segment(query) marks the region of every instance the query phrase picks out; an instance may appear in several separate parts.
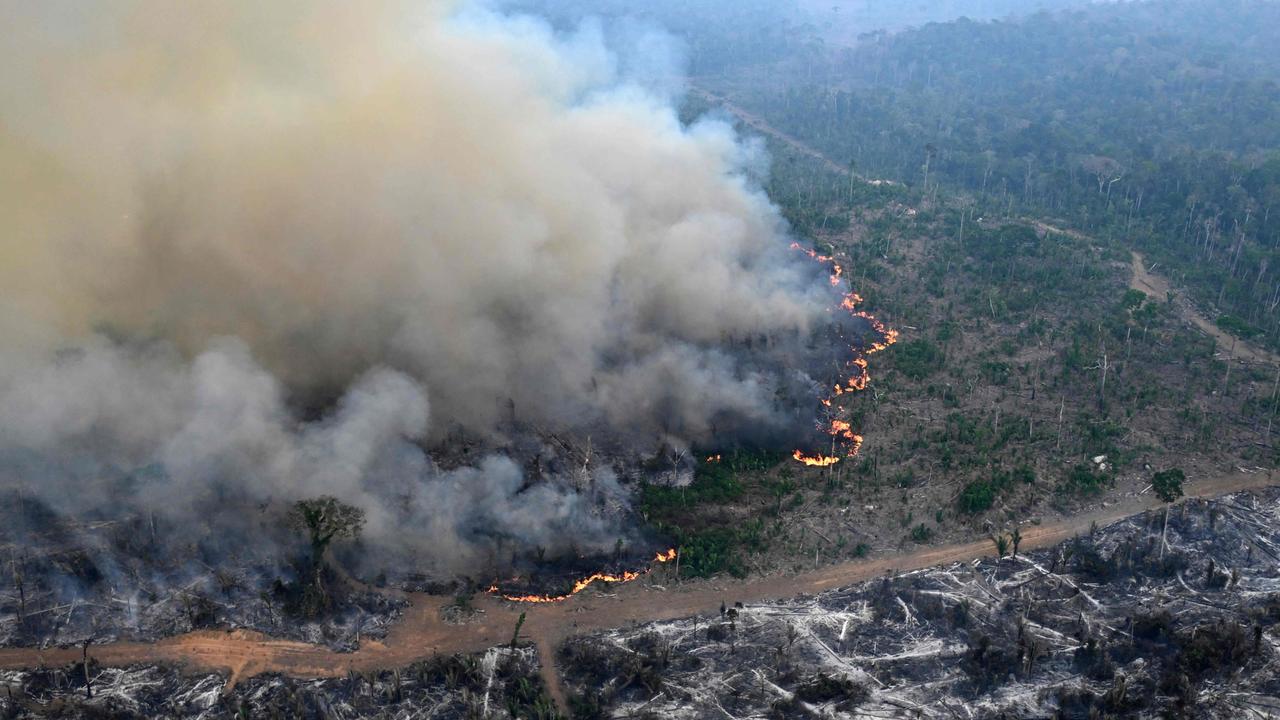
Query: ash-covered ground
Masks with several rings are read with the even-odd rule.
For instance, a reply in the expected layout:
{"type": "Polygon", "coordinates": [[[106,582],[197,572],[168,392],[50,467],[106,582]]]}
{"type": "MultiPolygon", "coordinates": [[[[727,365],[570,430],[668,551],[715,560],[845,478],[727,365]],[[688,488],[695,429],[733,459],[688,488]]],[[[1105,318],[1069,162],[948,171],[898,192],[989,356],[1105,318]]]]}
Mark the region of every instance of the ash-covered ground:
{"type": "MultiPolygon", "coordinates": [[[[785,718],[795,717],[1019,719],[1023,718],[1280,718],[1280,487],[1208,501],[1192,500],[1131,518],[1048,549],[901,574],[814,596],[739,607],[728,590],[722,614],[642,625],[568,639],[559,648],[556,661],[574,717],[785,718]]],[[[88,699],[83,664],[0,673],[0,718],[99,717],[269,717],[352,718],[555,717],[532,649],[500,649],[480,655],[438,658],[401,668],[331,680],[301,681],[271,676],[240,679],[230,690],[219,675],[188,676],[167,668],[104,669],[89,661],[94,696],[88,699]]]]}
{"type": "Polygon", "coordinates": [[[1166,531],[1163,511],[1144,514],[1048,550],[915,572],[786,602],[736,607],[730,594],[723,616],[653,624],[569,640],[561,649],[558,661],[574,695],[575,714],[584,717],[762,718],[767,717],[1053,718],[1160,717],[1213,718],[1280,718],[1280,489],[1210,501],[1193,500],[1171,508],[1166,531]]]}
{"type": "MultiPolygon", "coordinates": [[[[59,517],[33,498],[9,494],[0,507],[0,579],[0,645],[42,647],[127,640],[152,640],[193,630],[211,628],[249,628],[275,636],[328,645],[336,649],[354,649],[361,637],[383,637],[405,602],[350,581],[329,566],[324,570],[332,601],[324,613],[304,614],[296,606],[298,584],[308,582],[304,555],[282,552],[288,545],[212,536],[206,542],[169,543],[174,529],[155,517],[108,518],[80,521],[59,517]]],[[[280,536],[279,518],[260,507],[245,515],[245,523],[260,526],[262,539],[280,536]]]]}
{"type": "Polygon", "coordinates": [[[224,693],[225,677],[214,674],[187,676],[174,669],[153,667],[101,668],[90,662],[93,698],[87,698],[82,665],[17,672],[0,672],[0,718],[196,718],[200,720],[363,718],[397,719],[424,718],[552,718],[556,712],[537,673],[538,660],[533,649],[495,648],[481,655],[451,656],[416,663],[406,668],[370,673],[354,673],[339,679],[303,681],[275,676],[263,676],[245,680],[224,693]]]}
{"type": "MultiPolygon", "coordinates": [[[[457,533],[474,547],[487,549],[466,576],[430,563],[437,558],[393,551],[361,537],[333,544],[322,570],[327,603],[322,608],[304,607],[312,572],[304,532],[288,526],[289,503],[246,505],[236,496],[207,517],[204,525],[177,525],[161,513],[124,512],[110,507],[78,517],[60,513],[31,492],[0,493],[0,646],[63,646],[126,640],[154,640],[198,629],[243,627],[276,637],[323,644],[340,651],[353,650],[363,638],[381,639],[406,604],[403,591],[468,595],[498,582],[506,593],[558,593],[568,590],[575,580],[593,572],[643,568],[652,558],[655,545],[632,516],[626,485],[644,481],[678,485],[692,477],[693,460],[689,453],[665,448],[648,459],[622,449],[527,432],[515,433],[500,447],[460,437],[435,459],[445,468],[464,467],[477,457],[498,451],[524,469],[522,485],[510,489],[511,496],[481,496],[474,517],[459,515],[457,533]],[[564,497],[558,521],[601,529],[579,548],[570,540],[561,548],[523,541],[514,519],[507,526],[482,511],[528,499],[536,508],[544,496],[564,497]]],[[[129,486],[156,481],[147,472],[121,472],[103,481],[129,486]]]]}

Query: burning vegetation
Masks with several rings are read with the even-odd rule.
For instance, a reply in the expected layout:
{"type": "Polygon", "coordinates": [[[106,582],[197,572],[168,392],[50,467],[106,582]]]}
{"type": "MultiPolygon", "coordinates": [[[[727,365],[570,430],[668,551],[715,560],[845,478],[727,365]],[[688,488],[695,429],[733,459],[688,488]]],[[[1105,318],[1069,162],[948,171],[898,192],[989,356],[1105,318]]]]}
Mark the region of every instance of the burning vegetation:
{"type": "MultiPolygon", "coordinates": [[[[532,603],[548,603],[564,601],[586,589],[594,583],[616,584],[630,582],[638,579],[649,572],[650,568],[636,571],[622,571],[617,574],[597,572],[574,582],[572,588],[569,592],[558,595],[543,595],[533,594],[519,595],[503,593],[497,585],[492,585],[485,591],[509,601],[532,603]]],[[[678,556],[678,550],[673,548],[663,552],[658,552],[652,560],[653,565],[668,563],[675,561],[678,556]]]]}
{"type": "MultiPolygon", "coordinates": [[[[661,478],[678,485],[692,472],[691,448],[788,448],[812,434],[818,354],[811,340],[854,319],[888,343],[893,335],[865,315],[832,321],[828,307],[853,308],[857,296],[838,294],[844,270],[829,258],[830,282],[815,281],[814,265],[790,250],[786,223],[757,183],[758,150],[717,119],[682,122],[668,94],[645,79],[620,76],[619,65],[668,66],[668,57],[619,58],[596,33],[567,38],[544,26],[470,7],[461,10],[374,1],[354,14],[342,3],[320,2],[283,13],[238,0],[174,23],[154,0],[113,0],[85,12],[70,30],[43,4],[0,11],[17,40],[0,48],[0,205],[24,208],[23,221],[0,229],[6,251],[0,305],[0,487],[51,517],[24,519],[26,530],[71,529],[59,544],[86,557],[101,575],[48,572],[52,608],[99,597],[108,586],[167,595],[164,583],[195,582],[202,572],[242,573],[245,594],[271,589],[306,619],[335,611],[336,567],[350,574],[349,586],[421,586],[524,576],[537,564],[597,563],[578,583],[627,581],[639,557],[612,557],[617,572],[595,572],[619,541],[650,554],[630,502],[637,485],[661,478]],[[164,553],[101,542],[100,523],[145,524],[164,553]],[[310,541],[309,555],[283,526],[290,510],[310,541]],[[33,83],[15,67],[49,67],[49,82],[33,83]],[[327,523],[344,507],[358,510],[360,522],[327,523]],[[139,76],[129,68],[158,66],[171,73],[139,76]]],[[[856,453],[859,439],[850,423],[823,417],[824,430],[843,454],[856,453]]],[[[865,387],[867,350],[856,357],[847,387],[865,387]]]]}
{"type": "MultiPolygon", "coordinates": [[[[838,417],[843,409],[840,401],[845,395],[866,390],[871,380],[867,356],[883,350],[896,343],[899,335],[898,331],[889,328],[865,311],[857,309],[864,299],[855,292],[848,291],[841,297],[838,307],[852,317],[862,320],[869,328],[875,339],[869,342],[860,341],[851,347],[852,356],[844,366],[849,373],[848,378],[835,384],[831,393],[819,397],[819,402],[827,419],[820,429],[831,437],[831,454],[807,454],[803,449],[796,449],[792,456],[795,461],[811,467],[830,467],[845,458],[857,457],[865,438],[853,430],[851,423],[838,417]]],[[[843,281],[843,266],[832,256],[820,254],[793,242],[791,247],[804,253],[817,262],[829,267],[829,282],[833,288],[841,288],[843,281]]]]}
{"type": "Polygon", "coordinates": [[[0,672],[0,717],[46,718],[106,714],[124,718],[181,715],[203,718],[399,716],[428,707],[445,716],[553,717],[557,711],[536,664],[555,662],[565,676],[573,717],[626,717],[644,713],[691,719],[726,713],[738,717],[780,717],[855,714],[891,717],[904,711],[925,719],[1055,717],[1072,720],[1114,716],[1222,719],[1268,715],[1279,693],[1280,569],[1280,490],[1272,489],[1210,501],[1192,500],[1130,518],[1049,548],[916,571],[784,601],[742,604],[729,599],[700,616],[572,637],[558,647],[554,661],[520,645],[519,624],[512,644],[475,655],[445,657],[332,679],[303,681],[269,675],[244,679],[224,691],[225,677],[149,667],[106,668],[91,659],[48,668],[0,672]]]}

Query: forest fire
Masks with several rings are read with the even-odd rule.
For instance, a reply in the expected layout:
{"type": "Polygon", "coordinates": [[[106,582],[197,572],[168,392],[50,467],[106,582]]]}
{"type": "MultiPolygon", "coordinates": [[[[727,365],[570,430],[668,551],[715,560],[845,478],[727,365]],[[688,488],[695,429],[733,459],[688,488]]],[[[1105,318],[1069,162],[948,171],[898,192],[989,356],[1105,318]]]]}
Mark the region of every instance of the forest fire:
{"type": "Polygon", "coordinates": [[[802,450],[796,449],[793,454],[793,459],[806,465],[812,467],[827,467],[840,462],[841,457],[820,455],[812,456],[805,455],[802,450]]]}
{"type": "Polygon", "coordinates": [[[677,556],[677,551],[674,547],[664,552],[657,552],[650,567],[639,571],[624,571],[619,574],[611,574],[598,572],[576,581],[571,591],[561,595],[511,595],[503,594],[497,585],[492,585],[485,591],[489,594],[497,595],[508,601],[527,603],[551,603],[563,601],[579,593],[595,582],[612,583],[626,583],[637,579],[648,573],[653,569],[653,565],[662,564],[674,561],[677,556]]]}
{"type": "MultiPolygon", "coordinates": [[[[839,307],[867,323],[880,339],[863,348],[853,348],[855,355],[847,364],[852,373],[846,382],[834,385],[830,396],[818,398],[823,407],[835,411],[834,399],[850,393],[862,391],[868,387],[871,379],[866,356],[882,351],[897,341],[898,331],[889,328],[865,311],[856,309],[864,300],[858,293],[850,291],[842,297],[839,307]]],[[[863,436],[854,432],[850,422],[833,418],[824,430],[840,444],[845,457],[855,457],[861,449],[863,436]]],[[[833,287],[838,287],[842,281],[843,269],[832,256],[824,255],[793,242],[791,248],[803,252],[816,261],[830,266],[830,282],[833,287]]],[[[835,451],[834,443],[832,455],[809,455],[798,449],[793,454],[793,459],[807,466],[820,468],[833,466],[842,459],[835,451]]]]}

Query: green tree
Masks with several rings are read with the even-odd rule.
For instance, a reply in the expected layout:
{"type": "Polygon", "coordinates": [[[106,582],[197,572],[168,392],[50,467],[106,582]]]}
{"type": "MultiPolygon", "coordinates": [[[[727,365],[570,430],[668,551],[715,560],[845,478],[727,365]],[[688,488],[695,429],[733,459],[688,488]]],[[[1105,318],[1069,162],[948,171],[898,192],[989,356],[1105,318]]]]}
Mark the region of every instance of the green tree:
{"type": "Polygon", "coordinates": [[[1180,469],[1176,468],[1155,473],[1152,480],[1153,490],[1163,503],[1171,503],[1184,496],[1183,485],[1185,478],[1184,472],[1180,469]]]}
{"type": "Polygon", "coordinates": [[[992,536],[992,540],[998,553],[998,557],[1002,558],[1008,555],[1009,547],[1009,538],[1004,534],[1003,533],[992,536]]]}
{"type": "Polygon", "coordinates": [[[365,514],[362,509],[346,504],[331,496],[322,497],[297,501],[290,512],[289,523],[292,528],[308,535],[310,546],[310,563],[313,576],[314,596],[304,603],[307,613],[311,614],[329,605],[329,599],[323,580],[324,555],[333,540],[343,538],[355,538],[359,536],[365,521],[365,514]]]}
{"type": "Polygon", "coordinates": [[[1169,513],[1169,504],[1183,496],[1183,483],[1185,476],[1181,469],[1175,468],[1159,472],[1153,476],[1152,485],[1156,495],[1164,502],[1164,519],[1161,536],[1161,557],[1162,559],[1167,545],[1167,529],[1169,513]]]}
{"type": "Polygon", "coordinates": [[[323,496],[318,498],[301,500],[296,502],[290,514],[290,524],[294,529],[308,533],[313,563],[321,563],[326,550],[334,539],[359,537],[365,521],[365,512],[361,509],[344,503],[331,496],[323,496]]]}

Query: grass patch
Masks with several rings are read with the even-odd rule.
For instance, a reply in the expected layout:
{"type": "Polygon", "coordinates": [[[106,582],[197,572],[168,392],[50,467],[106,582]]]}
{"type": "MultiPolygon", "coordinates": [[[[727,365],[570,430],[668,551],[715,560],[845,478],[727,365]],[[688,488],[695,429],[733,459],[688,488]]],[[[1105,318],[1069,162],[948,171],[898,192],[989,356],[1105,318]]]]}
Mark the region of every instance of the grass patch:
{"type": "Polygon", "coordinates": [[[977,514],[990,509],[998,496],[1016,484],[1034,484],[1036,477],[1033,469],[1025,465],[1021,465],[1011,471],[998,468],[989,478],[974,480],[967,484],[959,495],[957,502],[960,510],[969,514],[977,514]]]}
{"type": "Polygon", "coordinates": [[[744,522],[738,512],[724,512],[727,505],[749,503],[756,500],[768,502],[773,506],[765,511],[780,514],[785,507],[802,500],[793,481],[783,478],[777,480],[761,479],[757,474],[774,467],[787,456],[781,452],[745,450],[722,454],[720,462],[704,462],[696,468],[692,482],[686,487],[645,484],[640,487],[639,509],[647,520],[660,532],[669,535],[680,550],[680,576],[689,578],[708,577],[721,573],[741,577],[745,575],[744,552],[759,550],[762,543],[763,519],[757,518],[744,522]]]}
{"type": "Polygon", "coordinates": [[[1112,484],[1112,478],[1104,473],[1098,472],[1088,465],[1084,464],[1076,464],[1066,475],[1058,485],[1057,490],[1062,495],[1097,495],[1112,484]]]}
{"type": "Polygon", "coordinates": [[[914,380],[921,380],[940,369],[943,362],[943,353],[935,344],[926,339],[921,338],[896,344],[893,354],[895,368],[905,376],[914,380]]]}
{"type": "Polygon", "coordinates": [[[1216,323],[1221,329],[1239,338],[1247,340],[1262,334],[1262,330],[1235,316],[1229,315],[1222,315],[1216,319],[1216,323]]]}

